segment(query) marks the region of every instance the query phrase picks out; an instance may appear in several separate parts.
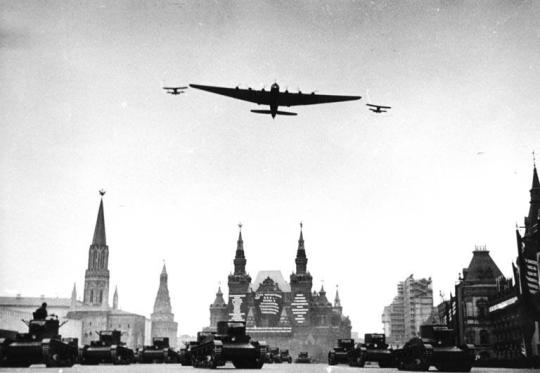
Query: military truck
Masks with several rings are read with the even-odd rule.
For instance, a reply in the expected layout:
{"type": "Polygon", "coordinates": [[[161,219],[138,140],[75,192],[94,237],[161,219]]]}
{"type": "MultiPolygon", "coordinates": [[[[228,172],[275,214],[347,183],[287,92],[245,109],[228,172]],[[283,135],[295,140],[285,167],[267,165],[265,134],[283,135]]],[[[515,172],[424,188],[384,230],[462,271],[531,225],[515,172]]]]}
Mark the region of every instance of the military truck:
{"type": "Polygon", "coordinates": [[[237,368],[250,369],[260,369],[264,364],[267,348],[266,343],[252,340],[250,336],[246,334],[246,326],[244,321],[219,321],[217,327],[217,332],[198,332],[197,344],[191,348],[192,366],[214,368],[225,365],[228,360],[237,368]]]}
{"type": "Polygon", "coordinates": [[[351,360],[351,354],[355,347],[355,343],[354,339],[337,339],[337,346],[332,349],[334,350],[329,351],[328,356],[328,365],[346,364],[350,364],[351,360]]]}
{"type": "Polygon", "coordinates": [[[115,365],[124,364],[129,364],[135,361],[133,350],[125,346],[125,343],[121,342],[121,331],[117,330],[104,330],[96,333],[99,335],[99,340],[95,341],[91,341],[90,345],[85,345],[79,352],[79,361],[81,365],[96,365],[102,363],[111,363],[115,365]]]}
{"type": "Polygon", "coordinates": [[[66,323],[64,321],[61,325],[57,316],[54,314],[45,319],[35,319],[28,321],[23,321],[28,327],[28,333],[16,333],[13,338],[0,338],[0,367],[28,367],[33,364],[44,364],[48,367],[71,367],[76,362],[78,347],[78,339],[74,338],[63,338],[58,333],[60,327],[66,323]]]}
{"type": "Polygon", "coordinates": [[[169,338],[165,337],[154,337],[152,346],[144,346],[139,352],[137,361],[140,363],[179,363],[179,354],[170,347],[169,342],[169,338]]]}
{"type": "Polygon", "coordinates": [[[402,348],[395,351],[394,353],[399,370],[426,371],[432,366],[435,366],[439,371],[470,372],[475,357],[474,346],[468,345],[456,346],[454,330],[444,325],[422,325],[420,328],[420,337],[411,338],[402,348]]]}
{"type": "Polygon", "coordinates": [[[381,333],[366,333],[364,336],[364,342],[361,346],[365,348],[363,355],[364,355],[364,362],[377,362],[381,368],[394,367],[395,365],[393,353],[393,350],[389,349],[385,339],[385,335],[381,333]]]}

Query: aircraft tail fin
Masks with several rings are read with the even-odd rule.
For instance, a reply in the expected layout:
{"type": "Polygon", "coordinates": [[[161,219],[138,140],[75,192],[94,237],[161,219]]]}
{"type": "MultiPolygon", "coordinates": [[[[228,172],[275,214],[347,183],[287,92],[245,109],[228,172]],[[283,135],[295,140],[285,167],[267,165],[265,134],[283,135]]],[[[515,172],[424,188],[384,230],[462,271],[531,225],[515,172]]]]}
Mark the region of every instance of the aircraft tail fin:
{"type": "MultiPolygon", "coordinates": [[[[251,110],[251,112],[261,114],[270,114],[271,116],[272,112],[269,110],[251,110]]],[[[276,112],[277,115],[281,115],[296,116],[297,114],[298,113],[279,111],[276,112]]]]}

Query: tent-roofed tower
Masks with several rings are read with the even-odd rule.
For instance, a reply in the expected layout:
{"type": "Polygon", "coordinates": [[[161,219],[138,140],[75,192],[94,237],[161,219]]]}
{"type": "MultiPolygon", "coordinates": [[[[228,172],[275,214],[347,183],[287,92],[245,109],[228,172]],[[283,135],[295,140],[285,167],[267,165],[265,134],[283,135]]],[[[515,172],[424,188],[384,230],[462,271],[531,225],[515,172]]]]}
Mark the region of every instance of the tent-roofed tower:
{"type": "Polygon", "coordinates": [[[210,306],[210,327],[216,328],[219,321],[227,321],[228,319],[227,309],[227,305],[223,297],[223,294],[219,285],[214,302],[210,306]]]}
{"type": "Polygon", "coordinates": [[[154,305],[153,313],[151,315],[151,334],[152,338],[159,337],[168,337],[171,346],[176,347],[176,342],[178,326],[177,322],[174,321],[174,315],[172,311],[168,286],[168,276],[165,263],[164,262],[160,278],[160,282],[154,305]]]}
{"type": "Polygon", "coordinates": [[[91,306],[95,306],[105,308],[109,308],[109,276],[108,263],[109,249],[106,243],[105,224],[104,218],[103,197],[106,191],[100,190],[101,198],[92,243],[89,248],[88,265],[85,275],[84,296],[83,301],[84,305],[91,306]]]}

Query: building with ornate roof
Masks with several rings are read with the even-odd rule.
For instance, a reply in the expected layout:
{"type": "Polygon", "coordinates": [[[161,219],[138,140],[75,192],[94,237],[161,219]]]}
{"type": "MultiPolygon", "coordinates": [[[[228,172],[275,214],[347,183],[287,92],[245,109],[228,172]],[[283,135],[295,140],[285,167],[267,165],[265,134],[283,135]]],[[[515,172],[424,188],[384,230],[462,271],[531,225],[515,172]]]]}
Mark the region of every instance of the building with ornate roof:
{"type": "Polygon", "coordinates": [[[165,265],[164,263],[160,278],[160,282],[154,305],[153,312],[151,315],[151,334],[152,338],[159,337],[165,337],[169,338],[169,343],[171,347],[177,347],[177,337],[178,323],[174,321],[168,287],[168,276],[165,265]]]}
{"type": "Polygon", "coordinates": [[[291,274],[289,283],[279,270],[259,271],[253,282],[251,277],[246,271],[246,260],[241,229],[240,225],[234,264],[234,272],[228,276],[228,302],[225,301],[220,287],[214,301],[210,306],[210,329],[215,329],[219,320],[237,320],[246,321],[247,331],[253,338],[266,341],[269,345],[287,349],[294,355],[305,350],[316,360],[325,361],[327,352],[334,346],[337,338],[351,338],[351,322],[342,312],[341,300],[337,291],[334,304],[330,303],[322,286],[318,293],[312,289],[312,276],[307,270],[307,259],[302,229],[301,228],[295,262],[297,270],[291,274]]]}
{"type": "Polygon", "coordinates": [[[512,361],[513,365],[530,366],[535,365],[540,366],[540,287],[539,283],[540,273],[540,183],[536,167],[534,165],[532,186],[530,192],[530,206],[521,231],[516,226],[517,256],[516,265],[512,264],[514,277],[509,279],[502,277],[497,280],[497,291],[489,298],[489,313],[493,331],[493,344],[494,358],[501,361],[512,361]]]}
{"type": "Polygon", "coordinates": [[[458,282],[455,287],[455,322],[458,344],[474,344],[478,355],[485,359],[490,358],[493,354],[492,346],[493,340],[493,335],[492,326],[489,317],[489,298],[497,292],[497,279],[501,277],[502,273],[491,257],[488,250],[484,247],[477,246],[473,252],[473,256],[467,268],[464,268],[458,282]]]}
{"type": "Polygon", "coordinates": [[[122,341],[126,343],[128,347],[134,348],[143,346],[145,338],[145,316],[124,311],[118,308],[118,292],[116,288],[113,298],[113,307],[109,307],[109,271],[108,267],[109,249],[106,241],[103,199],[104,192],[100,192],[102,197],[100,202],[97,219],[92,242],[89,248],[87,268],[85,272],[85,283],[82,303],[77,301],[76,290],[74,286],[70,303],[71,306],[66,318],[80,321],[82,329],[79,343],[85,345],[99,338],[97,331],[116,329],[122,331],[122,341]]]}

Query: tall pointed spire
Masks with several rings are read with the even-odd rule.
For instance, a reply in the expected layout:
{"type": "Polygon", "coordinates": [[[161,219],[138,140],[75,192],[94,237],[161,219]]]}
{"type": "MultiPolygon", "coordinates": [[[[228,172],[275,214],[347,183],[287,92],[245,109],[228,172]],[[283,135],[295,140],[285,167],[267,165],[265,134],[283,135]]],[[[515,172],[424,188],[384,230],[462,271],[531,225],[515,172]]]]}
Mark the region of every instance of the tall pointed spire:
{"type": "Polygon", "coordinates": [[[115,291],[113,297],[113,309],[118,309],[118,293],[117,286],[115,286],[115,291]]]}
{"type": "Polygon", "coordinates": [[[88,265],[85,275],[85,280],[83,302],[86,305],[97,306],[105,308],[109,308],[109,277],[108,262],[109,250],[106,241],[103,202],[104,190],[99,191],[101,198],[92,243],[89,248],[88,265]]]}
{"type": "Polygon", "coordinates": [[[307,264],[308,260],[306,256],[303,235],[303,224],[304,223],[300,222],[300,236],[298,242],[298,246],[297,253],[295,261],[296,265],[296,273],[299,274],[305,274],[307,270],[307,264]]]}
{"type": "Polygon", "coordinates": [[[242,275],[246,274],[245,268],[246,262],[244,251],[242,235],[242,224],[240,223],[238,224],[239,230],[239,236],[238,236],[236,252],[234,262],[233,260],[234,266],[234,275],[242,275]]]}
{"type": "Polygon", "coordinates": [[[106,245],[106,240],[105,227],[103,207],[103,196],[106,192],[104,190],[100,190],[100,194],[102,197],[100,203],[94,234],[92,244],[102,246],[106,245]]]}
{"type": "Polygon", "coordinates": [[[153,312],[151,315],[151,338],[160,337],[168,337],[172,347],[176,345],[176,337],[178,328],[178,324],[174,320],[174,316],[171,305],[168,287],[168,275],[166,269],[165,263],[164,261],[160,277],[160,282],[154,305],[153,312]]]}
{"type": "Polygon", "coordinates": [[[528,216],[525,223],[526,233],[527,235],[529,228],[536,224],[537,220],[539,219],[540,201],[540,183],[537,171],[536,165],[534,162],[533,169],[533,175],[532,186],[530,190],[530,207],[528,216]]]}
{"type": "Polygon", "coordinates": [[[336,292],[334,302],[334,307],[341,307],[341,304],[338,290],[338,286],[336,284],[336,292]]]}
{"type": "Polygon", "coordinates": [[[77,304],[77,297],[76,288],[76,284],[74,281],[74,283],[71,296],[71,308],[75,308],[77,304]]]}
{"type": "Polygon", "coordinates": [[[160,283],[154,305],[154,313],[164,313],[171,314],[172,310],[168,288],[168,275],[166,271],[166,267],[164,262],[160,277],[160,283]]]}

